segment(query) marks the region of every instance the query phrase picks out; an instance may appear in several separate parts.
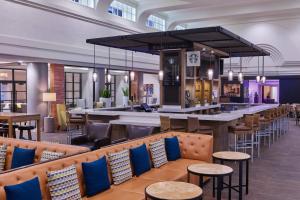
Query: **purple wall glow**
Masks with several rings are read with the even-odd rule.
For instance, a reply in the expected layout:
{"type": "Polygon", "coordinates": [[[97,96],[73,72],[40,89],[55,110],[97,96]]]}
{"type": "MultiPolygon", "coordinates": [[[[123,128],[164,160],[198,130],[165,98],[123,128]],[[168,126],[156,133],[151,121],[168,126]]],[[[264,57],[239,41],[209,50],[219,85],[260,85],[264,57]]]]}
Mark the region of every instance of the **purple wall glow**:
{"type": "MultiPolygon", "coordinates": [[[[249,80],[249,99],[250,103],[254,103],[254,96],[256,92],[258,93],[259,97],[259,103],[262,103],[262,88],[263,84],[259,83],[256,83],[256,80],[249,80]]],[[[268,86],[270,86],[277,87],[278,97],[279,99],[279,80],[267,80],[265,84],[263,85],[268,86]]]]}

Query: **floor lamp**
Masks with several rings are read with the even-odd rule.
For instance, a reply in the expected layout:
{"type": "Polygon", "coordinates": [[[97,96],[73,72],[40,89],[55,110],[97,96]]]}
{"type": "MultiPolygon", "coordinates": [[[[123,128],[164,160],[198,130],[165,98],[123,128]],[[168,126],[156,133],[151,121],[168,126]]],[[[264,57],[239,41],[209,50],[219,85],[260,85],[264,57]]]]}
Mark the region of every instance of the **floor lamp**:
{"type": "Polygon", "coordinates": [[[45,93],[44,91],[43,96],[42,98],[43,102],[47,102],[48,104],[48,117],[51,117],[51,102],[55,102],[56,100],[56,93],[46,92],[45,93]]]}

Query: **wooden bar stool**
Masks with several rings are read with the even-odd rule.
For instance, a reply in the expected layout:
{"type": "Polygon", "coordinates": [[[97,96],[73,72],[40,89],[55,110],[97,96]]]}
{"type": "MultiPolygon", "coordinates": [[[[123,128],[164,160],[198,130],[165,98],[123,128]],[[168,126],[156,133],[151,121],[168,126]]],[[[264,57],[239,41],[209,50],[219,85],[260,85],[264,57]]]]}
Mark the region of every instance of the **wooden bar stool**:
{"type": "Polygon", "coordinates": [[[200,125],[199,119],[196,117],[187,117],[187,132],[196,133],[201,133],[206,134],[213,135],[213,129],[209,126],[200,125]]]}
{"type": "Polygon", "coordinates": [[[273,125],[272,118],[272,111],[270,110],[266,110],[268,111],[263,112],[262,116],[259,119],[260,126],[260,130],[256,136],[260,138],[260,142],[262,137],[264,140],[264,145],[265,143],[267,137],[268,139],[269,149],[271,145],[272,133],[272,123],[273,125]]]}
{"type": "Polygon", "coordinates": [[[35,129],[35,126],[31,125],[26,125],[26,122],[24,125],[20,125],[18,128],[20,132],[19,138],[21,139],[25,139],[23,135],[23,132],[26,131],[27,131],[28,135],[28,140],[32,140],[32,133],[31,131],[35,129]]]}

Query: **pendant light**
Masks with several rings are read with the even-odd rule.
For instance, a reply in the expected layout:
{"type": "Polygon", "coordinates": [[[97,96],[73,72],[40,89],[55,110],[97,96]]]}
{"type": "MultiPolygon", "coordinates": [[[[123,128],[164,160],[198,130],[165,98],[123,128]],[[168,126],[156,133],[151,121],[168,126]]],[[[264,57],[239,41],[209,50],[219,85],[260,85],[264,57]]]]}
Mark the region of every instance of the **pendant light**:
{"type": "Polygon", "coordinates": [[[260,65],[259,58],[260,58],[258,55],[258,73],[256,77],[256,82],[259,83],[261,79],[260,78],[260,65]]]}
{"type": "Polygon", "coordinates": [[[95,43],[94,46],[94,65],[92,77],[93,81],[94,82],[98,81],[97,80],[98,75],[97,74],[95,69],[96,69],[95,55],[95,43]]]}
{"type": "Polygon", "coordinates": [[[160,70],[158,74],[159,81],[163,81],[164,74],[163,70],[160,70]]]}
{"type": "Polygon", "coordinates": [[[231,55],[231,51],[230,53],[230,68],[228,72],[228,81],[232,81],[233,79],[233,75],[232,66],[231,55]]]}
{"type": "Polygon", "coordinates": [[[238,74],[238,79],[241,84],[243,83],[243,79],[242,66],[242,57],[240,57],[240,72],[238,74]]]}
{"type": "Polygon", "coordinates": [[[109,49],[109,64],[107,74],[107,82],[110,83],[111,83],[111,81],[112,77],[110,73],[111,61],[111,56],[110,47],[109,49]]]}
{"type": "Polygon", "coordinates": [[[131,62],[132,60],[132,66],[130,74],[130,80],[133,81],[134,81],[135,76],[135,72],[133,70],[133,50],[132,53],[132,57],[131,62]]]}
{"type": "Polygon", "coordinates": [[[262,70],[262,75],[261,82],[264,84],[266,81],[266,76],[264,74],[264,64],[265,66],[264,61],[264,55],[263,57],[262,70]]]}
{"type": "Polygon", "coordinates": [[[212,56],[214,52],[215,51],[211,51],[210,58],[210,69],[208,69],[208,79],[211,80],[213,79],[213,72],[214,74],[213,69],[211,69],[212,65],[212,56]]]}
{"type": "MultiPolygon", "coordinates": [[[[125,68],[127,68],[127,50],[125,50],[125,68]]],[[[127,83],[128,83],[128,77],[127,72],[124,77],[124,82],[127,83]]]]}

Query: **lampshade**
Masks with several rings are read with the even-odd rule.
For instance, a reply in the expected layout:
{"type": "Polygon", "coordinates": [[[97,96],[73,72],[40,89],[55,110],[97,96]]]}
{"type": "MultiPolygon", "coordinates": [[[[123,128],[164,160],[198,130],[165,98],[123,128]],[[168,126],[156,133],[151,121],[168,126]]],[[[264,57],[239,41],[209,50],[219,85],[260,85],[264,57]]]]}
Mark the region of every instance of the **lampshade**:
{"type": "Polygon", "coordinates": [[[128,75],[125,75],[124,78],[124,82],[127,83],[128,83],[128,75]]]}
{"type": "Polygon", "coordinates": [[[264,75],[261,79],[261,83],[262,81],[263,85],[266,81],[266,77],[264,75]]]}
{"type": "Polygon", "coordinates": [[[238,73],[238,78],[239,82],[243,82],[243,73],[241,72],[238,73]]]}
{"type": "Polygon", "coordinates": [[[135,77],[135,73],[136,72],[132,71],[130,73],[130,80],[133,81],[134,81],[135,77]]]}
{"type": "Polygon", "coordinates": [[[42,98],[44,102],[52,102],[56,101],[56,93],[46,92],[42,94],[42,98]]]}
{"type": "Polygon", "coordinates": [[[256,77],[256,82],[259,83],[260,81],[260,76],[258,74],[256,77]]]}
{"type": "Polygon", "coordinates": [[[110,83],[111,83],[112,76],[110,75],[112,74],[107,74],[107,82],[110,83]]]}
{"type": "Polygon", "coordinates": [[[93,73],[92,77],[94,82],[98,81],[97,80],[97,78],[98,76],[96,72],[93,72],[93,73]]]}

